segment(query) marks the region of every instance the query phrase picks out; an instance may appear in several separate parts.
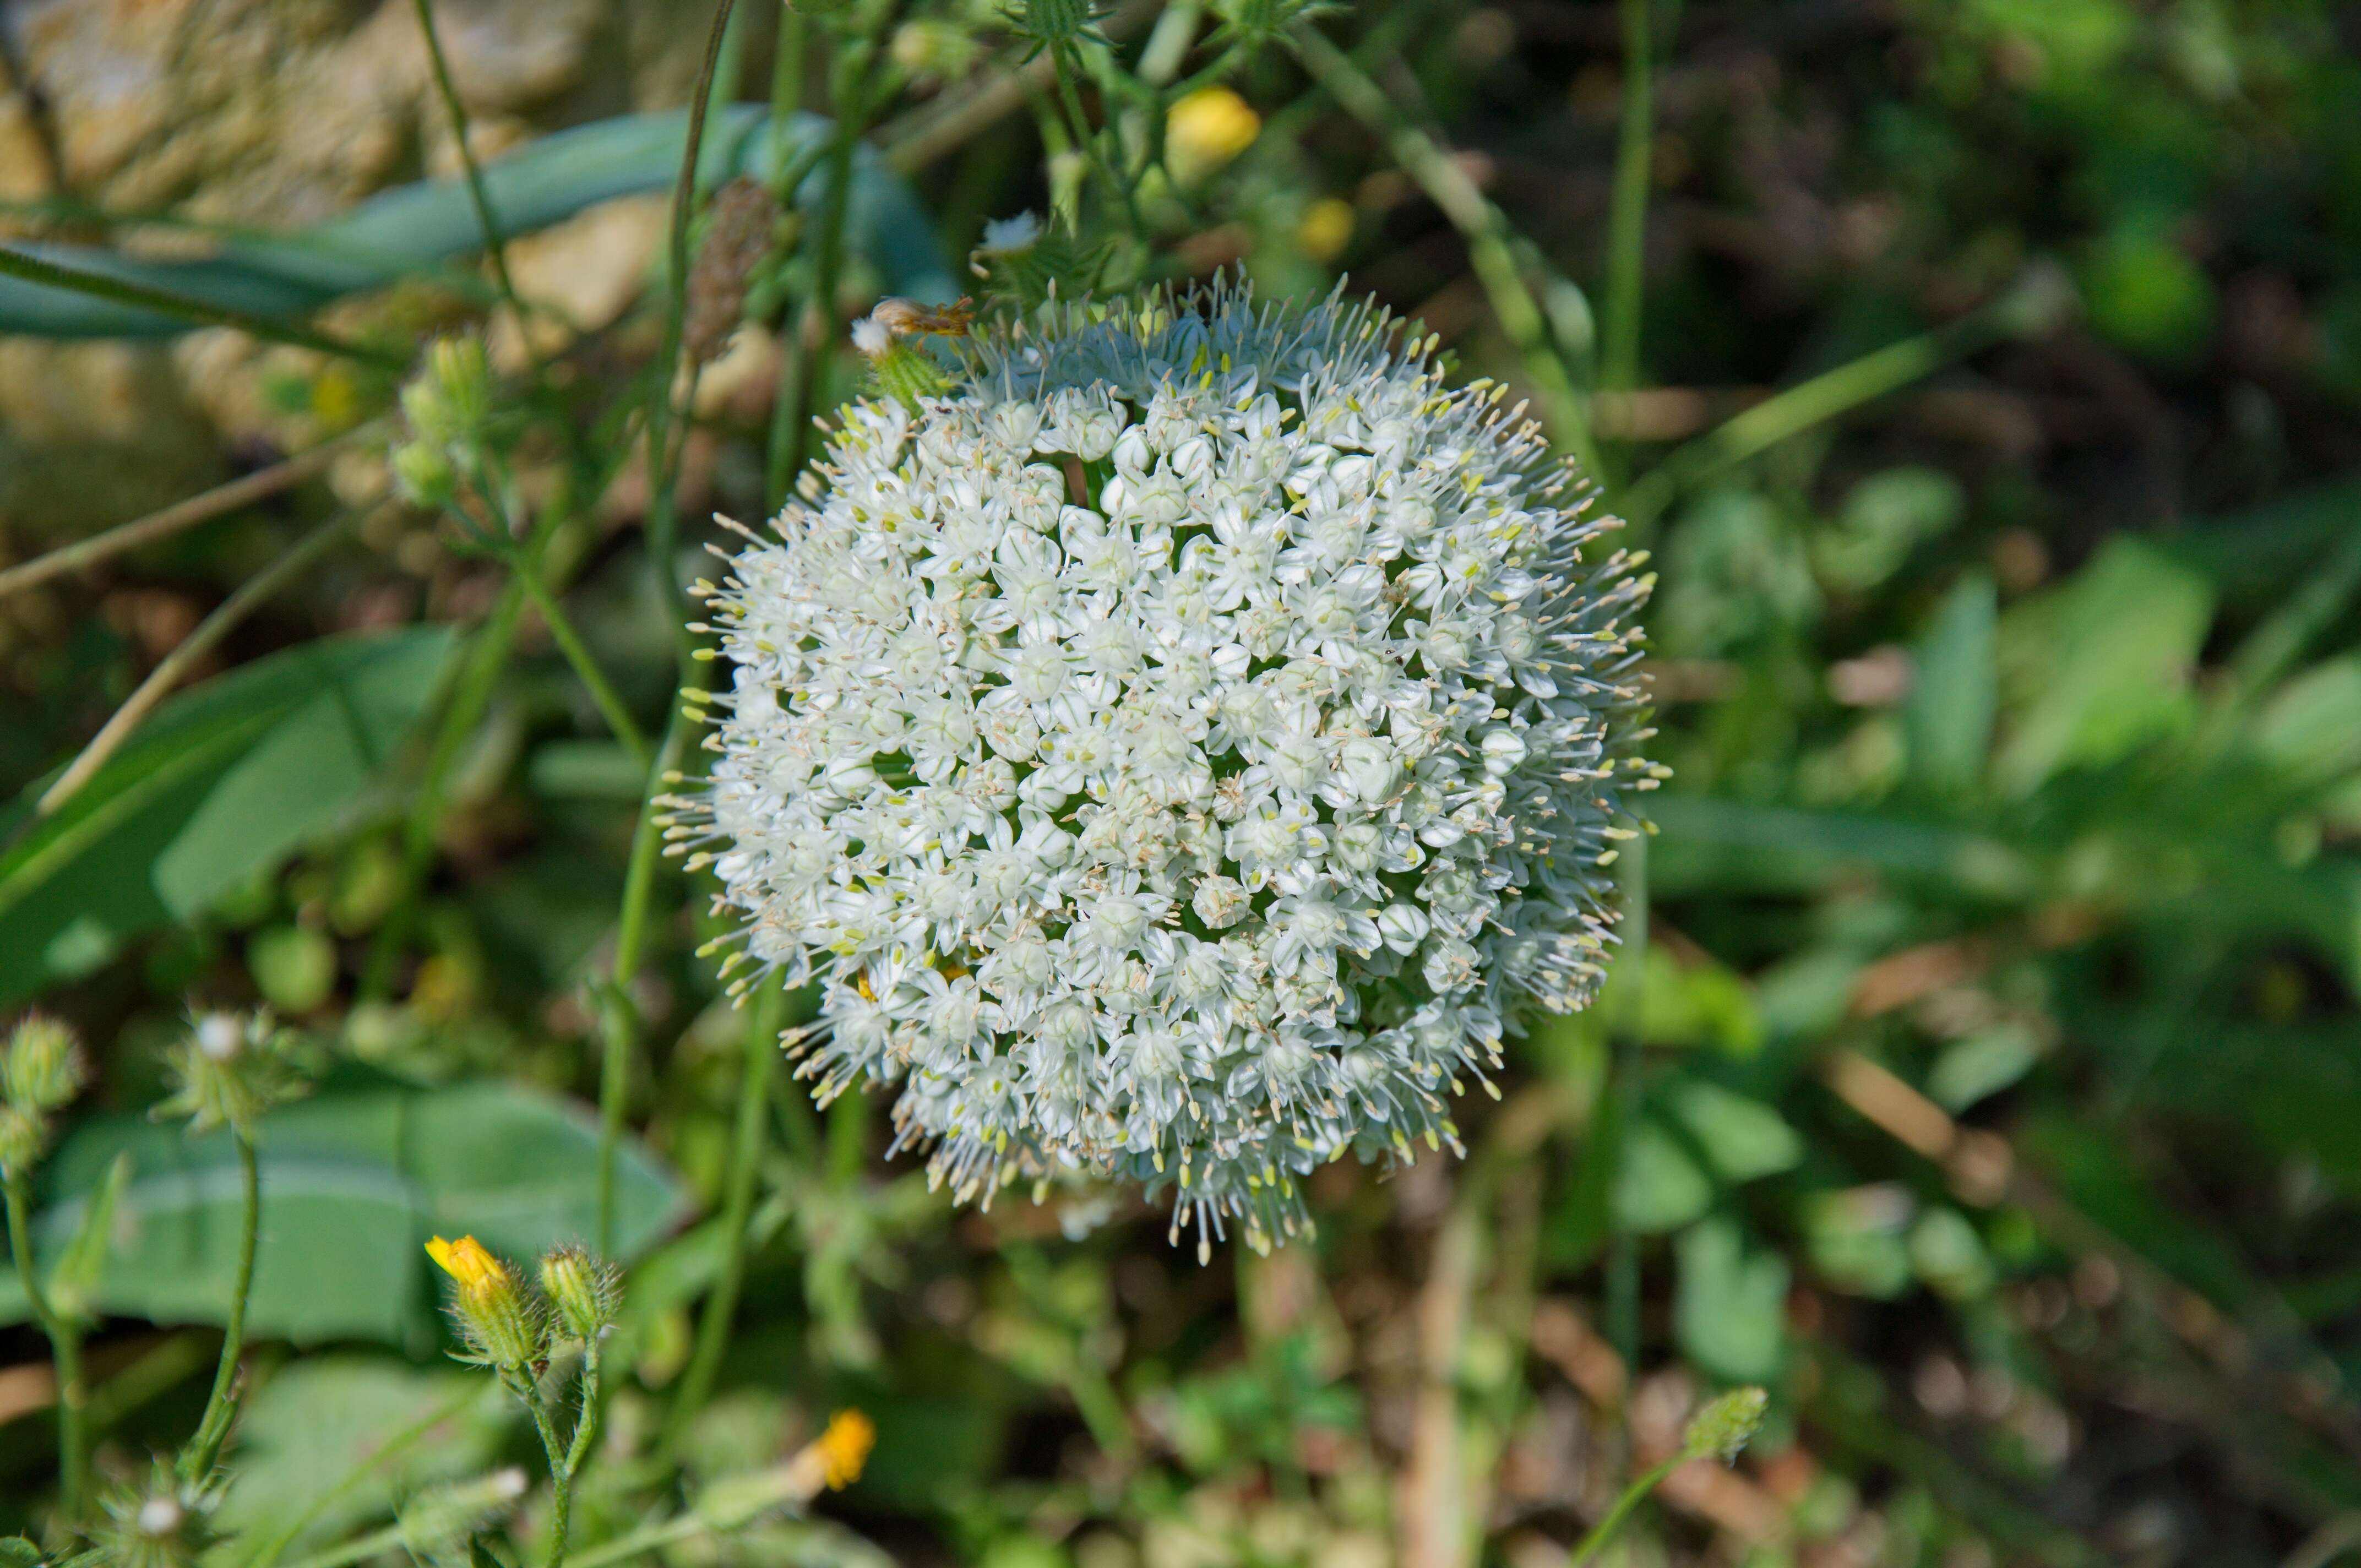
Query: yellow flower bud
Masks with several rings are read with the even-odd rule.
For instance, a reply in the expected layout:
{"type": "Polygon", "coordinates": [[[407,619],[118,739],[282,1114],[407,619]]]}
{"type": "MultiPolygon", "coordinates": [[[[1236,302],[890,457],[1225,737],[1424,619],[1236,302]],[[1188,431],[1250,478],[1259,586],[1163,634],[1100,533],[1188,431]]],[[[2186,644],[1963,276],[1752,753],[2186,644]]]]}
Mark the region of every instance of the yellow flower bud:
{"type": "Polygon", "coordinates": [[[875,1427],[871,1419],[859,1409],[838,1410],[813,1446],[823,1462],[826,1486],[831,1490],[841,1490],[858,1479],[875,1443],[875,1427]]]}
{"type": "Polygon", "coordinates": [[[1295,236],[1299,247],[1308,258],[1324,263],[1341,253],[1353,237],[1356,218],[1351,203],[1331,196],[1312,203],[1299,219],[1295,236]]]}
{"type": "Polygon", "coordinates": [[[1205,86],[1180,100],[1169,112],[1167,121],[1167,161],[1175,178],[1186,184],[1230,162],[1253,143],[1260,132],[1261,117],[1238,93],[1227,86],[1205,86]]]}
{"type": "Polygon", "coordinates": [[[425,1244],[428,1255],[456,1283],[453,1312],[472,1352],[471,1359],[506,1370],[523,1369],[544,1359],[544,1338],[543,1314],[511,1267],[479,1244],[471,1234],[451,1242],[436,1236],[425,1244]]]}

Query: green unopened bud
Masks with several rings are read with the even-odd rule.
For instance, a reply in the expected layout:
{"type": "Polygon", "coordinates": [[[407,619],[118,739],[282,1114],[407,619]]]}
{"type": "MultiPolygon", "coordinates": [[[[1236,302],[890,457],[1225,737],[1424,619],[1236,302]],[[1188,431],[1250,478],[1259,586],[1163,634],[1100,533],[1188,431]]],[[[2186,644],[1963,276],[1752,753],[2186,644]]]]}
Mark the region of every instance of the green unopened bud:
{"type": "Polygon", "coordinates": [[[617,1270],[581,1247],[570,1245],[553,1250],[540,1261],[540,1282],[561,1330],[567,1337],[594,1343],[615,1321],[620,1303],[620,1279],[617,1270]]]}
{"type": "Polygon", "coordinates": [[[1734,1461],[1762,1425],[1768,1405],[1767,1392],[1758,1386],[1730,1391],[1707,1403],[1689,1421],[1683,1437],[1683,1453],[1689,1458],[1717,1457],[1727,1463],[1734,1461]]]}
{"type": "Polygon", "coordinates": [[[88,1069],[72,1029],[59,1020],[37,1014],[27,1016],[13,1031],[0,1058],[0,1091],[9,1102],[36,1113],[54,1112],[71,1102],[85,1082],[88,1069]]]}
{"type": "Polygon", "coordinates": [[[948,21],[923,19],[906,23],[895,31],[888,49],[892,61],[912,74],[945,78],[961,76],[972,65],[978,52],[977,41],[966,29],[948,21]]]}
{"type": "Polygon", "coordinates": [[[467,433],[479,431],[490,414],[492,403],[492,378],[487,353],[481,339],[461,336],[437,340],[428,351],[427,369],[445,402],[467,433]]]}
{"type": "Polygon", "coordinates": [[[510,1265],[489,1251],[471,1235],[451,1242],[436,1236],[425,1245],[430,1257],[454,1279],[453,1314],[468,1346],[467,1359],[511,1373],[527,1371],[546,1359],[545,1314],[510,1265]]]}
{"type": "Polygon", "coordinates": [[[398,490],[406,500],[422,508],[435,509],[448,504],[456,492],[456,476],[451,465],[440,448],[423,440],[400,444],[392,449],[391,466],[398,490]]]}

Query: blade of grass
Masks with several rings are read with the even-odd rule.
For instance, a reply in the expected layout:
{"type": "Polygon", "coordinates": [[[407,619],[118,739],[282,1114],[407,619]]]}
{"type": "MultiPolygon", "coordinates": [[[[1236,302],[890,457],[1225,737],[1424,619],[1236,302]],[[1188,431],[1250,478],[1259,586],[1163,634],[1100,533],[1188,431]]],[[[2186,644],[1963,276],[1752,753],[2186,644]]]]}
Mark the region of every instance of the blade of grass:
{"type": "Polygon", "coordinates": [[[29,282],[199,323],[235,328],[258,338],[394,369],[403,367],[403,358],[384,350],[343,340],[315,330],[106,276],[100,272],[58,265],[14,247],[0,245],[0,276],[12,276],[29,282]]]}
{"type": "Polygon", "coordinates": [[[50,816],[85,784],[157,706],[197,663],[269,597],[295,579],[351,532],[364,514],[347,510],[319,527],[231,594],[154,668],[39,799],[36,810],[39,816],[50,816]]]}
{"type": "Polygon", "coordinates": [[[1646,213],[1652,166],[1653,125],[1652,36],[1654,26],[1652,0],[1620,0],[1624,62],[1621,113],[1607,246],[1607,290],[1599,378],[1601,390],[1628,393],[1638,385],[1646,213]]]}
{"type": "Polygon", "coordinates": [[[272,465],[89,538],[73,543],[0,572],[0,598],[99,563],[199,525],[287,490],[325,469],[335,456],[353,444],[381,433],[382,423],[373,421],[272,465]]]}

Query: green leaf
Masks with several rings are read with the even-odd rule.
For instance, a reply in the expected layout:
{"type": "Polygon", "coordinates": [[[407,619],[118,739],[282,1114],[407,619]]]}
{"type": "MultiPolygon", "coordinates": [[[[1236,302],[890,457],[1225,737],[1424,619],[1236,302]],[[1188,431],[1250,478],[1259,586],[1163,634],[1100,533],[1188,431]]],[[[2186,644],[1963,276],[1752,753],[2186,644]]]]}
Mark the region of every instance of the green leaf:
{"type": "Polygon", "coordinates": [[[79,1320],[92,1318],[93,1300],[119,1206],[133,1168],[132,1157],[126,1151],[116,1156],[84,1207],[82,1221],[48,1276],[47,1288],[50,1300],[61,1313],[79,1320]]]}
{"type": "Polygon", "coordinates": [[[2137,540],[2118,538],[2064,586],[2012,612],[2004,629],[2016,685],[2024,695],[2020,713],[1996,762],[1995,777],[2006,792],[2026,795],[2066,767],[2104,765],[2157,735],[2181,727],[2193,712],[2189,678],[2213,616],[2212,587],[2191,570],[2137,540]]]}
{"type": "Polygon", "coordinates": [[[1927,1091],[1935,1101],[1957,1113],[2017,1081],[2039,1059],[2040,1044],[2031,1030],[2020,1023],[2003,1023],[1949,1045],[1937,1059],[1928,1075],[1927,1091]]]}
{"type": "Polygon", "coordinates": [[[0,1537],[0,1568],[39,1568],[44,1561],[38,1546],[28,1539],[21,1536],[0,1537]]]}
{"type": "Polygon", "coordinates": [[[1907,1288],[1913,1277],[1912,1261],[1904,1234],[1913,1206],[1907,1190],[1897,1186],[1881,1185],[1817,1195],[1803,1206],[1804,1238],[1812,1265],[1828,1283],[1839,1290],[1881,1299],[1895,1298],[1907,1288]]]}
{"type": "Polygon", "coordinates": [[[247,1402],[239,1421],[233,1483],[214,1520],[218,1528],[253,1542],[274,1538],[291,1526],[324,1496],[376,1459],[387,1442],[441,1411],[454,1412],[418,1442],[376,1466],[339,1495],[289,1545],[327,1540],[390,1510],[401,1498],[423,1486],[475,1473],[494,1461],[511,1412],[498,1381],[474,1370],[413,1367],[380,1355],[339,1354],[295,1360],[270,1376],[247,1402]]]}
{"type": "Polygon", "coordinates": [[[1910,1233],[1908,1249],[1913,1266],[1921,1279],[1940,1294],[1956,1300],[1973,1300],[1990,1292],[1993,1283],[1993,1270],[1987,1250],[1973,1224],[1957,1210],[1939,1206],[1923,1214],[1910,1233]]]}
{"type": "Polygon", "coordinates": [[[1686,1231],[1675,1241],[1677,1274],[1675,1305],[1675,1332],[1683,1353],[1707,1371],[1733,1381],[1766,1381],[1777,1372],[1784,1342],[1784,1302],[1790,1280],[1789,1266],[1777,1253],[1751,1247],[1738,1220],[1725,1214],[1708,1218],[1686,1231]]]}
{"type": "Polygon", "coordinates": [[[1971,788],[1982,773],[1990,747],[1997,701],[1995,668],[1996,587],[1990,574],[1971,573],[1949,592],[1916,650],[1916,674],[1903,716],[1911,771],[1922,784],[1944,793],[1962,793],[1971,788]]]}
{"type": "MultiPolygon", "coordinates": [[[[383,287],[482,246],[481,230],[464,181],[446,178],[387,191],[300,235],[228,237],[212,258],[155,260],[93,247],[43,243],[21,247],[39,258],[257,315],[284,319],[304,315],[341,296],[383,287]]],[[[531,233],[614,197],[668,189],[676,180],[686,133],[686,110],[619,116],[544,137],[483,168],[487,194],[504,235],[531,233]]],[[[857,146],[847,240],[877,269],[886,291],[942,302],[959,292],[928,219],[910,189],[865,142],[857,146]]],[[[166,314],[12,278],[0,278],[0,332],[50,337],[156,336],[188,331],[189,323],[166,314]]],[[[829,121],[799,115],[774,139],[764,107],[738,104],[721,108],[708,123],[704,166],[710,181],[747,173],[765,178],[829,131],[829,121]]],[[[796,192],[797,205],[815,211],[827,198],[825,174],[815,172],[796,192]]]]}
{"type": "Polygon", "coordinates": [[[1663,896],[1715,892],[1809,893],[1861,872],[1883,874],[1973,897],[2015,901],[2030,896],[2037,885],[2034,868],[2016,849],[1991,836],[1935,823],[1860,813],[1806,809],[1689,795],[1671,795],[1653,802],[1649,811],[1662,831],[1650,851],[1652,885],[1663,896]]]}
{"type": "MultiPolygon", "coordinates": [[[[424,1090],[348,1069],[333,1088],[272,1113],[260,1128],[262,1223],[248,1321],[250,1332],[303,1342],[359,1337],[422,1349],[434,1343],[436,1307],[422,1245],[430,1235],[472,1234],[495,1251],[520,1260],[593,1233],[598,1129],[585,1113],[549,1093],[489,1080],[424,1090]]],[[[135,1163],[91,1298],[97,1310],[163,1322],[220,1322],[228,1305],[239,1224],[239,1181],[233,1146],[225,1134],[191,1139],[179,1127],[114,1116],[79,1125],[45,1168],[45,1203],[33,1226],[39,1255],[53,1257],[79,1230],[103,1172],[126,1152],[135,1163]]],[[[641,1251],[680,1218],[686,1201],[674,1178],[637,1144],[626,1144],[620,1161],[616,1234],[624,1256],[641,1251]]],[[[0,1275],[0,1321],[21,1321],[26,1306],[14,1277],[0,1275]]]]}
{"type": "Polygon", "coordinates": [[[1693,1136],[1718,1174],[1729,1182],[1744,1182],[1792,1168],[1803,1159],[1803,1140],[1773,1107],[1700,1079],[1682,1078],[1666,1086],[1660,1098],[1667,1113],[1678,1120],[1693,1136]]]}
{"type": "Polygon", "coordinates": [[[236,887],[342,826],[429,700],[455,641],[448,627],[419,628],[324,639],[257,661],[171,700],[54,816],[37,819],[32,804],[48,781],[35,784],[9,813],[7,827],[28,826],[0,859],[0,1006],[104,964],[131,938],[204,912],[236,887]]]}

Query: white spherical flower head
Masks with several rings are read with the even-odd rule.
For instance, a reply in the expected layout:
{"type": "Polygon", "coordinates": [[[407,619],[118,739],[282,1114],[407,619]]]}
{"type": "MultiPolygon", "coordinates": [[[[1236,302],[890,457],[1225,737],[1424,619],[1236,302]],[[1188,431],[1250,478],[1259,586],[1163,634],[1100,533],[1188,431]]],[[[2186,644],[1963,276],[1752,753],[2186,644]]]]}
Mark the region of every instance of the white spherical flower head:
{"type": "Polygon", "coordinates": [[[932,1174],[969,1199],[1017,1179],[1081,1175],[1140,1181],[1208,1246],[1234,1223],[1257,1248],[1304,1228],[1303,1175],[1344,1153],[1394,1160],[1456,1139],[1448,1096],[1499,1066],[1502,1031],[1530,1006],[1566,1012],[1589,1000],[1611,940],[1610,873],[1627,790],[1653,788],[1663,771],[1632,757],[1639,563],[1604,544],[1613,521],[1586,517],[1587,488],[1488,383],[1450,389],[1429,355],[1374,309],[1329,301],[1291,312],[1224,286],[1049,313],[972,342],[965,373],[940,397],[852,404],[796,503],[704,593],[733,674],[707,788],[674,801],[675,845],[714,869],[743,928],[730,963],[824,985],[819,1022],[796,1046],[823,1100],[867,1080],[900,1085],[896,1143],[933,1146],[932,1174]]]}

